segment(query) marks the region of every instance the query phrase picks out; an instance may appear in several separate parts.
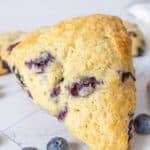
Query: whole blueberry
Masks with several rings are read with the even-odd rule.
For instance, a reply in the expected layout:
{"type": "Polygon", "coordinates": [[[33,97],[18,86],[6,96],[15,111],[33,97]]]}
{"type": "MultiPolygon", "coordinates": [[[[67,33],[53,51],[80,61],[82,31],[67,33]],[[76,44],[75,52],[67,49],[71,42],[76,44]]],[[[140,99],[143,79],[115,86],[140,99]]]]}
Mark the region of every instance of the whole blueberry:
{"type": "Polygon", "coordinates": [[[26,147],[21,150],[39,150],[37,148],[33,147],[26,147]]]}
{"type": "Polygon", "coordinates": [[[133,123],[134,127],[136,133],[143,134],[150,134],[150,116],[146,114],[141,114],[139,115],[135,118],[133,123]]]}
{"type": "Polygon", "coordinates": [[[67,142],[64,138],[60,137],[56,137],[54,138],[50,141],[49,142],[47,145],[47,150],[69,150],[69,147],[67,142]]]}

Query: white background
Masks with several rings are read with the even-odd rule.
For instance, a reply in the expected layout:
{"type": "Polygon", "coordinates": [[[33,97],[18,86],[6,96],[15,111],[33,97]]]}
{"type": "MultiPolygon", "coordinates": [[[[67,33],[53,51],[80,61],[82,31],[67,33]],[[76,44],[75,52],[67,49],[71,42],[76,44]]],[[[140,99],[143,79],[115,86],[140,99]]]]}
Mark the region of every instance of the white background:
{"type": "Polygon", "coordinates": [[[94,13],[105,13],[117,15],[124,16],[124,9],[127,5],[136,0],[0,0],[0,31],[6,31],[14,29],[29,29],[29,30],[42,25],[48,25],[69,17],[94,13]]]}
{"type": "MultiPolygon", "coordinates": [[[[32,102],[28,97],[16,83],[14,79],[13,75],[8,75],[0,77],[0,150],[21,150],[21,147],[30,146],[34,146],[39,148],[39,150],[45,150],[46,144],[53,136],[62,136],[66,138],[71,144],[71,150],[87,150],[86,146],[72,139],[71,135],[67,131],[64,126],[60,123],[54,118],[50,116],[44,111],[37,107],[32,102]]],[[[101,13],[117,15],[127,19],[134,19],[128,15],[127,10],[127,6],[136,0],[127,0],[0,0],[0,31],[24,30],[29,31],[35,28],[45,25],[50,25],[65,18],[74,16],[85,15],[95,13],[101,13]]],[[[150,52],[147,51],[144,57],[134,59],[134,64],[136,68],[137,72],[137,107],[136,114],[141,112],[150,113],[150,107],[146,92],[146,85],[148,80],[150,80],[150,52]]],[[[143,136],[135,135],[135,137],[133,140],[133,150],[150,150],[150,136],[143,136]]],[[[149,28],[140,22],[138,22],[145,35],[148,44],[147,49],[149,49],[150,33],[149,28]]]]}

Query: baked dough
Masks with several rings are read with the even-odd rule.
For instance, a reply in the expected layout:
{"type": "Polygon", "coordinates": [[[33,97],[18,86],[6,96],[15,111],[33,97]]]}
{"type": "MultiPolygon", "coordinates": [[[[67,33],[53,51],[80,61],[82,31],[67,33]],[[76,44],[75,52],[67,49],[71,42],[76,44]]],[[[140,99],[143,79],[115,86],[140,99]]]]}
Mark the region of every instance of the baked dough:
{"type": "Polygon", "coordinates": [[[132,64],[131,51],[131,40],[122,22],[118,17],[103,15],[90,15],[92,16],[79,17],[63,21],[51,27],[30,33],[23,41],[14,48],[11,54],[12,70],[19,76],[20,82],[30,93],[33,99],[33,102],[47,110],[50,114],[55,116],[65,124],[74,137],[84,142],[93,150],[128,150],[129,144],[132,115],[135,109],[135,84],[134,69],[132,64]]]}

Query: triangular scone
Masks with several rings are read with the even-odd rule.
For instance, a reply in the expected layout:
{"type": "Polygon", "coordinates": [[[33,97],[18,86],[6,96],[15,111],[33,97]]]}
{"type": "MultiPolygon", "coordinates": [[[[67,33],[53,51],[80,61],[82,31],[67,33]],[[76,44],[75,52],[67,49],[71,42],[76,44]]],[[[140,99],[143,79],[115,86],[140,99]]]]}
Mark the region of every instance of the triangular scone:
{"type": "Polygon", "coordinates": [[[24,32],[16,31],[14,32],[6,32],[0,33],[0,75],[2,75],[8,73],[10,71],[9,68],[9,58],[11,51],[19,42],[19,40],[18,42],[19,38],[25,34],[24,32]]]}
{"type": "Polygon", "coordinates": [[[19,75],[22,85],[26,87],[30,92],[34,102],[47,110],[59,119],[63,121],[74,137],[84,142],[93,150],[127,150],[129,145],[130,129],[129,123],[135,108],[135,84],[134,69],[132,65],[131,52],[131,42],[127,32],[122,22],[118,17],[103,15],[90,15],[92,16],[81,17],[68,20],[59,23],[49,28],[34,32],[28,35],[26,39],[21,42],[12,52],[11,59],[13,65],[12,70],[19,75]]]}

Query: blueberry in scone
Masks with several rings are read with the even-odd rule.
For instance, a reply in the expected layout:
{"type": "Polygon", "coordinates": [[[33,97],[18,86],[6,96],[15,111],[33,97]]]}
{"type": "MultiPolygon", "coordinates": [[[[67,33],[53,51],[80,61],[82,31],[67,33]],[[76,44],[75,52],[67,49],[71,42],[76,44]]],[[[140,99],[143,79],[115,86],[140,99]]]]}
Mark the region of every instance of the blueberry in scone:
{"type": "Polygon", "coordinates": [[[19,41],[22,36],[26,34],[23,32],[15,31],[17,32],[8,32],[0,33],[0,74],[2,74],[10,72],[10,68],[9,67],[10,61],[9,59],[11,52],[15,46],[16,47],[19,43],[19,41]]]}
{"type": "Polygon", "coordinates": [[[0,60],[0,75],[3,75],[9,72],[10,70],[8,65],[5,61],[1,60],[1,57],[0,60]]]}
{"type": "Polygon", "coordinates": [[[135,75],[131,55],[131,40],[121,20],[117,17],[105,15],[92,15],[88,16],[75,18],[63,21],[51,27],[32,32],[26,36],[26,38],[11,51],[11,64],[14,66],[21,77],[20,79],[30,92],[33,98],[33,102],[39,105],[48,111],[52,115],[56,116],[59,120],[63,121],[66,126],[74,137],[84,142],[93,150],[127,150],[129,146],[131,123],[131,116],[134,112],[135,106],[135,75]]]}
{"type": "Polygon", "coordinates": [[[127,29],[132,41],[132,56],[136,56],[135,57],[139,56],[143,56],[146,48],[146,42],[144,36],[142,32],[137,25],[126,21],[124,23],[127,29]]]}
{"type": "Polygon", "coordinates": [[[17,81],[22,88],[24,90],[25,90],[29,97],[32,99],[32,94],[31,93],[24,82],[24,78],[23,77],[16,68],[14,65],[12,68],[11,66],[11,70],[13,74],[14,73],[17,80],[17,81]]]}
{"type": "Polygon", "coordinates": [[[21,42],[15,42],[11,44],[7,47],[7,49],[6,50],[10,53],[13,49],[14,48],[21,42]]]}
{"type": "Polygon", "coordinates": [[[34,69],[36,73],[43,73],[45,68],[51,65],[54,60],[54,58],[50,53],[46,52],[41,52],[40,56],[38,57],[40,58],[36,58],[33,60],[26,61],[25,64],[29,69],[34,69]]]}
{"type": "MultiPolygon", "coordinates": [[[[79,97],[77,96],[84,97],[90,95],[95,90],[96,86],[100,84],[100,81],[98,81],[94,78],[96,77],[85,77],[81,79],[80,80],[73,83],[69,86],[67,88],[69,92],[69,94],[75,97],[79,97]]],[[[101,83],[103,82],[102,80],[101,83]]]]}

